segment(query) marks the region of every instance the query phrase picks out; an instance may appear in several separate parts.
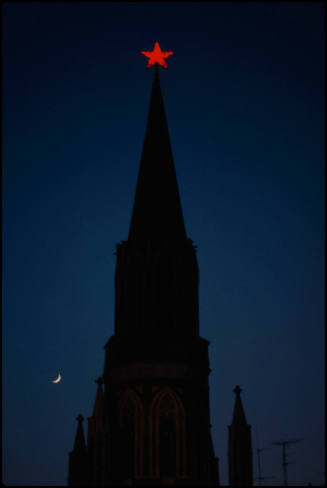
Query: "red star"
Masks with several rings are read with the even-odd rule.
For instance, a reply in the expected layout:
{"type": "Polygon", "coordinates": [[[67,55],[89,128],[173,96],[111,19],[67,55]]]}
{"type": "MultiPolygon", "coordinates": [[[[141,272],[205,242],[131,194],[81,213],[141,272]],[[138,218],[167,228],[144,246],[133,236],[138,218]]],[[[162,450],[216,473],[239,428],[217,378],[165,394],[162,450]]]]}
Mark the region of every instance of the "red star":
{"type": "Polygon", "coordinates": [[[162,52],[158,42],[156,42],[154,46],[153,52],[149,52],[143,51],[140,53],[144,55],[149,59],[147,66],[147,68],[149,68],[154,65],[157,64],[167,69],[167,65],[165,61],[165,57],[166,58],[173,54],[173,52],[162,52]]]}

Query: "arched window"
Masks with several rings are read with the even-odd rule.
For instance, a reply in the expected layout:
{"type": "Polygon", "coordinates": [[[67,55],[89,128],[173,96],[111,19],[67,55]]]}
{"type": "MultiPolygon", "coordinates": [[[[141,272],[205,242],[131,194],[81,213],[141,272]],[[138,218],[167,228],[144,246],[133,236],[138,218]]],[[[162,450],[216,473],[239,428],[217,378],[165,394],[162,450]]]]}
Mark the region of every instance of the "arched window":
{"type": "Polygon", "coordinates": [[[186,440],[185,417],[185,410],[178,394],[170,388],[162,388],[155,396],[152,402],[150,412],[150,448],[151,474],[158,476],[182,476],[186,474],[186,440]]]}
{"type": "Polygon", "coordinates": [[[176,457],[177,417],[178,413],[176,407],[176,403],[170,394],[166,394],[160,402],[158,406],[159,446],[159,459],[160,475],[169,475],[176,476],[176,457]]]}
{"type": "Polygon", "coordinates": [[[122,480],[140,476],[142,472],[143,448],[143,409],[141,401],[138,395],[133,390],[129,389],[122,394],[119,403],[119,424],[120,428],[119,437],[119,465],[120,477],[122,480]]]}

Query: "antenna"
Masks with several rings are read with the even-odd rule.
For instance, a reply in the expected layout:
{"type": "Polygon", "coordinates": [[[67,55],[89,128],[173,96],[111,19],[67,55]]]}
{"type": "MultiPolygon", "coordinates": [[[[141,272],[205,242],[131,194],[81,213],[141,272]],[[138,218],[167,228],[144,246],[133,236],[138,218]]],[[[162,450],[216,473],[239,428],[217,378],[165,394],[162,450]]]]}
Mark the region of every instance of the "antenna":
{"type": "Polygon", "coordinates": [[[255,478],[255,479],[259,481],[259,486],[261,486],[261,481],[274,479],[275,478],[274,476],[270,477],[266,477],[262,476],[261,469],[260,455],[263,450],[266,450],[270,448],[257,448],[258,466],[258,470],[259,476],[255,478]]]}
{"type": "MultiPolygon", "coordinates": [[[[261,481],[263,481],[272,479],[276,478],[274,476],[272,477],[266,477],[262,476],[261,465],[261,460],[260,456],[262,451],[272,449],[269,447],[263,448],[259,448],[259,447],[255,450],[257,451],[258,465],[258,475],[255,479],[259,481],[259,486],[261,486],[261,481]]],[[[259,435],[259,429],[257,424],[256,426],[256,434],[257,446],[261,445],[260,444],[259,435]]]]}
{"type": "Polygon", "coordinates": [[[298,438],[300,439],[287,440],[283,440],[275,442],[272,442],[272,444],[280,446],[282,446],[282,461],[283,471],[284,481],[284,485],[287,486],[287,465],[289,464],[293,464],[296,462],[294,461],[287,461],[286,458],[286,447],[287,445],[297,443],[303,440],[303,438],[298,438]]]}

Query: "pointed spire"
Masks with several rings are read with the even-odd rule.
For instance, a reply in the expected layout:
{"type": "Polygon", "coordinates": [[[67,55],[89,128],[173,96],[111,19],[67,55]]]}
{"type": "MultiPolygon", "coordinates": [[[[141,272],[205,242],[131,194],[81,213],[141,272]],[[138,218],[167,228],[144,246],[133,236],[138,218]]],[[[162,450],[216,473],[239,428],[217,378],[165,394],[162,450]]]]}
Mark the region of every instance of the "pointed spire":
{"type": "Polygon", "coordinates": [[[68,485],[73,486],[89,486],[89,474],[88,455],[84,435],[83,427],[82,423],[84,418],[80,413],[77,418],[78,423],[74,446],[74,449],[69,454],[68,481],[68,485]]]}
{"type": "Polygon", "coordinates": [[[102,417],[104,414],[104,402],[102,386],[103,382],[103,378],[101,376],[95,381],[98,385],[95,402],[93,410],[93,417],[102,417]]]}
{"type": "Polygon", "coordinates": [[[142,154],[132,216],[129,234],[129,240],[138,242],[183,239],[186,235],[176,175],[162,95],[159,80],[158,68],[156,65],[147,125],[142,154]]]}
{"type": "Polygon", "coordinates": [[[78,421],[78,425],[75,440],[74,446],[74,450],[75,452],[83,450],[87,449],[86,448],[84,433],[82,422],[83,422],[84,418],[80,413],[76,419],[78,421]]]}
{"type": "Polygon", "coordinates": [[[233,391],[236,395],[234,409],[233,416],[232,425],[247,425],[246,419],[241,399],[240,394],[242,390],[238,384],[233,391]]]}
{"type": "Polygon", "coordinates": [[[231,486],[253,486],[252,448],[251,435],[251,426],[247,424],[241,399],[240,394],[242,391],[238,384],[233,391],[236,395],[232,424],[228,428],[229,432],[228,445],[229,484],[231,486]]]}

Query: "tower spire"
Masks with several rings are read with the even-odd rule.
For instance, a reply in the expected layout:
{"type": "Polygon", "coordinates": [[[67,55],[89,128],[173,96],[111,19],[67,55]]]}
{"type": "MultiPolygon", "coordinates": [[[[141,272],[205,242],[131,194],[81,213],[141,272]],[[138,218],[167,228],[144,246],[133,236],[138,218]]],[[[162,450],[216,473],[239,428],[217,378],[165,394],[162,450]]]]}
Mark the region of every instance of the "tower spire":
{"type": "Polygon", "coordinates": [[[158,64],[156,64],[146,131],[143,147],[132,216],[129,233],[129,241],[137,242],[154,241],[165,239],[172,240],[185,239],[186,235],[178,186],[171,147],[163,100],[159,81],[158,64]]]}
{"type": "MultiPolygon", "coordinates": [[[[116,302],[115,307],[115,333],[120,337],[140,339],[157,343],[158,336],[170,341],[172,336],[180,339],[198,335],[198,268],[195,249],[191,239],[187,238],[186,233],[164,106],[159,79],[158,67],[170,53],[160,51],[160,55],[152,57],[153,53],[146,53],[155,69],[150,105],[133,208],[128,240],[117,245],[117,261],[115,279],[116,302]]],[[[153,354],[153,348],[148,347],[146,354],[153,354]]]]}

